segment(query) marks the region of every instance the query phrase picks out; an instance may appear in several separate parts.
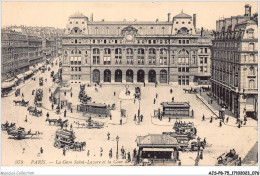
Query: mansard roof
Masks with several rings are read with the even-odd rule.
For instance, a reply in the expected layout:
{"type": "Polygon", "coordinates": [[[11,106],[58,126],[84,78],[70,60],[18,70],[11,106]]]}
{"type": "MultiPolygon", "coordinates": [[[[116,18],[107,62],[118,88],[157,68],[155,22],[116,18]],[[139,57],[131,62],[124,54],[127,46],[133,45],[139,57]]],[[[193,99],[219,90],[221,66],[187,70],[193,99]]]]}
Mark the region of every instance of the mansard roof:
{"type": "Polygon", "coordinates": [[[174,18],[191,18],[193,17],[185,13],[181,12],[181,13],[173,17],[174,18]]]}

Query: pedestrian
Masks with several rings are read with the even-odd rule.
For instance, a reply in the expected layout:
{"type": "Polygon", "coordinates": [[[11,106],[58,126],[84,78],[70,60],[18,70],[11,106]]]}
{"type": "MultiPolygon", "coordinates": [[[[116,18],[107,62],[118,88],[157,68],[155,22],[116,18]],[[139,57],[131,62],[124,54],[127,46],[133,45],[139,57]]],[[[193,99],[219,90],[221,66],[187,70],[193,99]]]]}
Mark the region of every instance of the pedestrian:
{"type": "Polygon", "coordinates": [[[241,123],[239,123],[238,126],[238,128],[241,128],[241,123]]]}
{"type": "Polygon", "coordinates": [[[110,113],[110,120],[112,120],[112,115],[110,113]]]}
{"type": "Polygon", "coordinates": [[[73,113],[73,108],[71,106],[71,113],[73,113]]]}
{"type": "Polygon", "coordinates": [[[213,103],[213,99],[211,99],[211,105],[213,103]]]}
{"type": "Polygon", "coordinates": [[[63,156],[66,156],[66,150],[64,146],[63,151],[63,156]]]}
{"type": "Polygon", "coordinates": [[[90,156],[90,150],[87,151],[87,156],[90,156]]]}
{"type": "Polygon", "coordinates": [[[156,99],[154,97],[154,105],[156,103],[156,99]]]}
{"type": "Polygon", "coordinates": [[[203,158],[203,150],[201,150],[200,157],[201,161],[203,158]]]}
{"type": "Polygon", "coordinates": [[[22,92],[22,96],[24,99],[24,94],[22,92]]]}
{"type": "Polygon", "coordinates": [[[205,117],[203,113],[202,120],[203,121],[205,121],[205,117]]]}
{"type": "Polygon", "coordinates": [[[63,108],[63,104],[61,104],[61,110],[63,108]]]}
{"type": "Polygon", "coordinates": [[[211,124],[213,120],[213,117],[211,115],[210,122],[211,124]]]}
{"type": "Polygon", "coordinates": [[[122,125],[122,117],[120,120],[120,125],[122,125]]]}
{"type": "Polygon", "coordinates": [[[66,90],[64,93],[64,96],[66,96],[66,90]]]}
{"type": "Polygon", "coordinates": [[[143,120],[143,115],[141,115],[140,117],[141,123],[143,120]]]}
{"type": "Polygon", "coordinates": [[[133,153],[133,158],[135,158],[137,153],[136,148],[134,148],[133,153]]]}
{"type": "Polygon", "coordinates": [[[49,92],[50,94],[51,90],[49,87],[49,92]]]}
{"type": "Polygon", "coordinates": [[[246,121],[245,120],[243,125],[246,125],[246,121]]]}
{"type": "Polygon", "coordinates": [[[112,147],[109,152],[109,158],[112,158],[112,147]]]}
{"type": "Polygon", "coordinates": [[[53,111],[54,106],[53,102],[51,106],[52,108],[53,111]]]}
{"type": "Polygon", "coordinates": [[[70,130],[72,130],[72,123],[70,126],[70,130]]]}
{"type": "Polygon", "coordinates": [[[134,97],[134,105],[136,101],[136,100],[134,97]]]}
{"type": "Polygon", "coordinates": [[[220,119],[219,126],[220,127],[222,127],[222,123],[220,119]]]}
{"type": "Polygon", "coordinates": [[[122,157],[123,156],[125,151],[123,146],[122,145],[121,152],[122,157]]]}
{"type": "Polygon", "coordinates": [[[102,157],[103,148],[101,146],[100,151],[100,157],[102,157]]]}
{"type": "Polygon", "coordinates": [[[158,98],[158,94],[156,92],[156,98],[158,98]]]}
{"type": "Polygon", "coordinates": [[[27,116],[26,114],[25,121],[26,123],[27,121],[27,116]]]}
{"type": "Polygon", "coordinates": [[[21,153],[25,153],[25,148],[23,148],[23,152],[21,153]]]}
{"type": "Polygon", "coordinates": [[[47,112],[46,115],[47,119],[49,119],[49,112],[47,112]]]}
{"type": "Polygon", "coordinates": [[[203,141],[206,146],[206,136],[203,141]]]}
{"type": "Polygon", "coordinates": [[[116,96],[116,92],[114,90],[114,96],[116,96]]]}
{"type": "Polygon", "coordinates": [[[169,121],[170,123],[171,119],[169,116],[169,121]]]}
{"type": "Polygon", "coordinates": [[[145,86],[145,81],[144,83],[144,88],[145,86]]]}
{"type": "Polygon", "coordinates": [[[136,113],[134,116],[134,121],[136,121],[136,113]]]}
{"type": "Polygon", "coordinates": [[[110,140],[110,133],[108,132],[107,136],[107,140],[110,140]]]}
{"type": "Polygon", "coordinates": [[[229,115],[226,119],[226,123],[228,123],[229,119],[229,115]]]}
{"type": "Polygon", "coordinates": [[[73,94],[72,91],[70,95],[71,95],[72,98],[73,94]]]}
{"type": "Polygon", "coordinates": [[[178,166],[181,166],[181,161],[179,161],[178,164],[178,166]]]}
{"type": "Polygon", "coordinates": [[[131,162],[131,156],[129,151],[128,154],[128,162],[131,162]]]}
{"type": "Polygon", "coordinates": [[[64,117],[66,117],[66,112],[67,112],[65,108],[64,113],[64,117]]]}
{"type": "Polygon", "coordinates": [[[40,151],[40,153],[43,154],[43,148],[41,146],[40,151]]]}
{"type": "Polygon", "coordinates": [[[171,90],[170,88],[170,94],[174,93],[173,92],[172,88],[171,90]]]}

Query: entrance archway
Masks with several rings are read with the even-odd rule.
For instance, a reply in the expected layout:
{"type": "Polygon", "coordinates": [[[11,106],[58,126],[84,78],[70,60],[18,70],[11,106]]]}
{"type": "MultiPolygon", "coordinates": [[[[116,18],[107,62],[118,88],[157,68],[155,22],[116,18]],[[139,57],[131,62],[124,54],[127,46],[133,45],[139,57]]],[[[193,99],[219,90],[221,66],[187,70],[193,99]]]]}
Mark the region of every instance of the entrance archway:
{"type": "Polygon", "coordinates": [[[156,81],[156,72],[154,70],[150,70],[148,74],[148,82],[150,82],[155,83],[156,81]]]}
{"type": "Polygon", "coordinates": [[[94,70],[93,71],[93,82],[96,83],[100,82],[100,71],[96,69],[94,70]]]}
{"type": "Polygon", "coordinates": [[[126,71],[126,82],[133,82],[133,70],[129,69],[126,71]]]}
{"type": "Polygon", "coordinates": [[[111,71],[107,69],[104,71],[104,82],[111,82],[111,71]]]}
{"type": "Polygon", "coordinates": [[[142,70],[138,70],[137,75],[137,82],[144,82],[145,72],[142,70]]]}
{"type": "Polygon", "coordinates": [[[122,82],[122,71],[118,69],[115,71],[115,82],[122,82]]]}
{"type": "Polygon", "coordinates": [[[167,71],[165,70],[161,70],[160,73],[160,83],[167,83],[167,71]]]}

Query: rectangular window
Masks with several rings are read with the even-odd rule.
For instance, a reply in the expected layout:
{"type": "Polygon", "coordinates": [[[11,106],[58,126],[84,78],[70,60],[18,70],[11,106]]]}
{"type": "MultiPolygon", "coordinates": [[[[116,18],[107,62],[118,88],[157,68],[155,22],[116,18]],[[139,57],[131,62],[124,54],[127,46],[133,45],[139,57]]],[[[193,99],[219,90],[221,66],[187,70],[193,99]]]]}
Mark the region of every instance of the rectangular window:
{"type": "Polygon", "coordinates": [[[207,57],[204,58],[204,63],[207,64],[207,57]]]}
{"type": "Polygon", "coordinates": [[[179,72],[181,72],[181,68],[179,66],[178,71],[179,72]]]}
{"type": "Polygon", "coordinates": [[[200,66],[200,72],[203,72],[203,66],[200,66]]]}
{"type": "Polygon", "coordinates": [[[205,48],[205,53],[207,53],[207,48],[205,48]]]}
{"type": "Polygon", "coordinates": [[[187,66],[186,71],[187,72],[189,72],[189,68],[187,66]]]}
{"type": "Polygon", "coordinates": [[[200,57],[200,64],[203,64],[203,59],[204,58],[200,57]]]}

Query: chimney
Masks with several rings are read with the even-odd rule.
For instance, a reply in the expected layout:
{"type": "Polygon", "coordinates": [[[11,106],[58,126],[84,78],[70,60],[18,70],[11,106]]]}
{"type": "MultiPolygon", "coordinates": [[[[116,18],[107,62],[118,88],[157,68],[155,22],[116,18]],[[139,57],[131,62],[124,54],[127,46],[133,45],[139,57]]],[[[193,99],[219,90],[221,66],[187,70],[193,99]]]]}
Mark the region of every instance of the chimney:
{"type": "Polygon", "coordinates": [[[229,25],[230,27],[231,23],[231,18],[226,18],[224,24],[225,22],[225,31],[227,31],[229,25]]]}
{"type": "Polygon", "coordinates": [[[219,20],[219,31],[222,31],[222,27],[224,26],[224,20],[219,20]]]}
{"type": "Polygon", "coordinates": [[[204,34],[204,30],[202,26],[201,31],[201,36],[205,35],[204,34]]]}
{"type": "Polygon", "coordinates": [[[160,19],[156,19],[156,22],[160,21],[158,20],[160,19]]]}
{"type": "Polygon", "coordinates": [[[236,16],[231,16],[231,19],[232,31],[234,30],[235,26],[237,23],[237,21],[236,16]]]}
{"type": "Polygon", "coordinates": [[[195,30],[196,28],[196,14],[193,14],[193,23],[195,30]]]}
{"type": "Polygon", "coordinates": [[[168,22],[170,22],[171,14],[171,13],[166,14],[168,15],[168,22]]]}
{"type": "Polygon", "coordinates": [[[251,6],[248,4],[246,4],[245,7],[245,12],[244,16],[251,17],[251,6]]]}
{"type": "Polygon", "coordinates": [[[216,23],[216,31],[219,31],[219,20],[217,20],[216,23]]]}
{"type": "Polygon", "coordinates": [[[91,19],[90,19],[92,23],[93,21],[93,13],[91,13],[91,19]]]}

